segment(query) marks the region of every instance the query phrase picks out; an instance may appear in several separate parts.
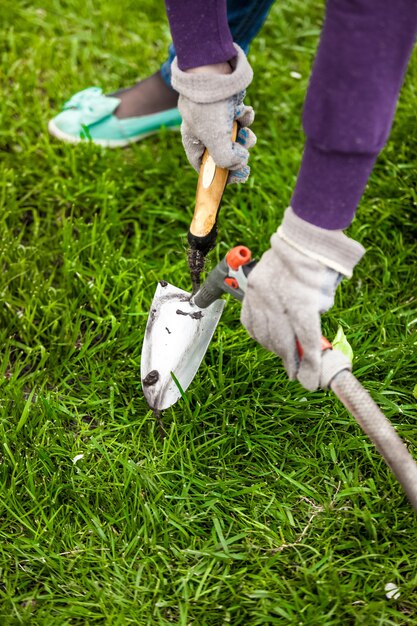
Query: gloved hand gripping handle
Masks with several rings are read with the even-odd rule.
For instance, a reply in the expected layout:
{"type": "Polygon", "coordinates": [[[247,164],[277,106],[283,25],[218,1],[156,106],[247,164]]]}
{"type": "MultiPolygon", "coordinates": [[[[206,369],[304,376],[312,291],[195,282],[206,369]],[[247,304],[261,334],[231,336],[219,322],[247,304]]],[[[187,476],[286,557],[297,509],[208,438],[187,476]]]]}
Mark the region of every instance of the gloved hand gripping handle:
{"type": "MultiPolygon", "coordinates": [[[[321,378],[326,381],[323,386],[330,388],[353,416],[374,444],[402,486],[416,512],[417,512],[417,465],[393,427],[365,389],[347,367],[340,366],[337,351],[333,351],[330,343],[322,336],[322,371],[327,373],[321,378]]],[[[226,256],[209,274],[200,289],[193,298],[194,303],[201,308],[206,308],[224,293],[229,293],[239,300],[243,300],[248,275],[256,262],[251,260],[251,251],[243,246],[238,246],[230,251],[226,256]]],[[[298,353],[302,359],[302,346],[297,342],[298,353]]]]}

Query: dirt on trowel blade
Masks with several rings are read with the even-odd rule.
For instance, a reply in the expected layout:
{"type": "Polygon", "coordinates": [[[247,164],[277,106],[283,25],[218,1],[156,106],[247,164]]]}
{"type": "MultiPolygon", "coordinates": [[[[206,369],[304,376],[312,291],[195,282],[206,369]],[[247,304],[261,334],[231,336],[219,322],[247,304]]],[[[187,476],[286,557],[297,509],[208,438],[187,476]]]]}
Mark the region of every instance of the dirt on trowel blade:
{"type": "MultiPolygon", "coordinates": [[[[167,296],[162,295],[158,298],[157,302],[153,301],[148,320],[145,332],[147,336],[151,334],[153,330],[154,323],[160,314],[161,307],[165,307],[167,303],[171,301],[182,302],[188,303],[191,297],[191,295],[184,292],[186,294],[183,296],[178,296],[177,294],[167,293],[167,296]]],[[[164,288],[170,285],[165,281],[159,281],[159,285],[164,288]]],[[[171,331],[167,325],[165,329],[170,335],[171,331]]],[[[182,314],[187,315],[187,312],[182,314]]]]}
{"type": "MultiPolygon", "coordinates": [[[[142,383],[143,387],[150,387],[154,385],[158,382],[159,378],[159,372],[156,370],[151,370],[148,374],[143,380],[142,378],[142,383]]],[[[158,425],[160,435],[163,440],[166,436],[166,434],[162,418],[161,411],[157,409],[152,409],[153,413],[158,425]]]]}
{"type": "Polygon", "coordinates": [[[142,384],[146,387],[149,387],[155,384],[159,379],[159,373],[157,370],[153,370],[142,380],[142,384]]]}
{"type": "Polygon", "coordinates": [[[203,313],[202,311],[190,312],[186,312],[179,309],[177,309],[176,312],[177,315],[189,316],[190,317],[193,319],[202,319],[203,315],[203,313]]]}

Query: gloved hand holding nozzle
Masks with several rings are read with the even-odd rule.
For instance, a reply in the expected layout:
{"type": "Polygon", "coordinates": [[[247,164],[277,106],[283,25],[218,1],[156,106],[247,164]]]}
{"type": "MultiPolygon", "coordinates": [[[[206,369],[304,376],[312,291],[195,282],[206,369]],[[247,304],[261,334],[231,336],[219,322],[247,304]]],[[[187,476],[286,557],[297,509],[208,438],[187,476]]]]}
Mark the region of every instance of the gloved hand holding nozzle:
{"type": "Polygon", "coordinates": [[[299,218],[290,206],[286,211],[283,222],[271,239],[271,248],[267,250],[249,276],[240,319],[251,336],[267,349],[281,357],[290,379],[298,379],[303,386],[310,390],[316,389],[320,384],[321,360],[322,360],[320,315],[330,309],[334,302],[335,291],[343,277],[350,277],[354,267],[364,254],[364,249],[361,244],[349,238],[340,230],[332,231],[315,226],[299,218]],[[303,359],[298,355],[297,342],[302,345],[303,359]]]}

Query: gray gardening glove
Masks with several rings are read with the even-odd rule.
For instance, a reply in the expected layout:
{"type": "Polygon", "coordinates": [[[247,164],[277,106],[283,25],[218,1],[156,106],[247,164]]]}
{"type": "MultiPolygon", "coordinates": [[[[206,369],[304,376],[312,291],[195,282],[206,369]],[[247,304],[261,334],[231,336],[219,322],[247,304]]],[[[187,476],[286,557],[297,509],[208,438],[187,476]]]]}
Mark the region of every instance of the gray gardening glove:
{"type": "Polygon", "coordinates": [[[306,389],[315,390],[319,386],[327,386],[332,373],[326,372],[326,380],[321,379],[321,328],[320,315],[333,306],[335,290],[343,277],[351,277],[353,269],[365,252],[361,244],[349,238],[340,230],[332,231],[315,226],[298,217],[290,207],[286,211],[281,226],[271,239],[271,246],[250,274],[241,314],[241,320],[251,336],[267,349],[281,357],[290,379],[297,379],[306,389]],[[296,340],[302,345],[303,355],[301,361],[297,349],[296,340]]]}
{"type": "Polygon", "coordinates": [[[230,63],[233,71],[229,74],[188,73],[179,69],[176,57],[172,64],[172,87],[180,93],[178,105],[183,121],[181,127],[183,144],[188,158],[192,166],[199,171],[204,151],[206,147],[217,166],[231,170],[227,183],[245,182],[249,175],[250,169],[248,165],[249,150],[256,142],[256,135],[248,128],[254,120],[254,112],[252,108],[243,104],[245,90],[252,80],[253,72],[242,49],[235,44],[237,55],[230,63]],[[238,120],[240,128],[236,143],[231,140],[233,120],[238,120]]]}

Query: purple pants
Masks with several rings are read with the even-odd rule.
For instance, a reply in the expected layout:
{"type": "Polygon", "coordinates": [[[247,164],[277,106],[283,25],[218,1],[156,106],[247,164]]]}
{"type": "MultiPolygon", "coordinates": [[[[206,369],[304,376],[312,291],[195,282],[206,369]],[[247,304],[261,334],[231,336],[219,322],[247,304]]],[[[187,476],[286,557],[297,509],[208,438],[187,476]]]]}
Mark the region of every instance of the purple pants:
{"type": "MultiPolygon", "coordinates": [[[[417,32],[417,0],[327,0],[325,20],[305,102],[303,124],[307,140],[291,205],[298,216],[311,223],[329,229],[345,229],[351,222],[376,159],[388,137],[402,83],[417,32]]],[[[232,35],[229,28],[225,0],[166,0],[167,11],[179,65],[183,70],[190,67],[229,60],[234,54],[232,35]]],[[[254,0],[234,0],[235,8],[247,8],[254,0]]]]}

